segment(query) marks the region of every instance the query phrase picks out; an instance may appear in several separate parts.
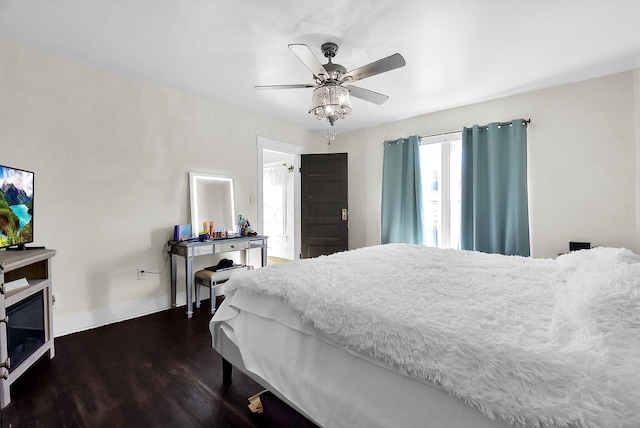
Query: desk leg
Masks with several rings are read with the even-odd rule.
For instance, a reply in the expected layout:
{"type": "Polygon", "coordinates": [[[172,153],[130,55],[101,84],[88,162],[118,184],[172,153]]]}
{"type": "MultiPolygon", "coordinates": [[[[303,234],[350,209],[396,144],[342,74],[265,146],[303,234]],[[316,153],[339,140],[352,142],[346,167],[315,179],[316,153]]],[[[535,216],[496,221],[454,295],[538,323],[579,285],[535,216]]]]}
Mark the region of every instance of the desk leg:
{"type": "Polygon", "coordinates": [[[193,295],[192,291],[193,279],[193,257],[187,257],[185,261],[185,271],[186,279],[185,277],[186,287],[186,304],[187,308],[186,313],[188,318],[191,318],[193,313],[193,295]]]}
{"type": "Polygon", "coordinates": [[[262,267],[266,267],[267,265],[267,245],[266,240],[261,248],[262,263],[262,267]]]}
{"type": "Polygon", "coordinates": [[[177,255],[173,254],[172,253],[170,262],[171,266],[171,307],[174,308],[176,307],[177,285],[177,255]]]}

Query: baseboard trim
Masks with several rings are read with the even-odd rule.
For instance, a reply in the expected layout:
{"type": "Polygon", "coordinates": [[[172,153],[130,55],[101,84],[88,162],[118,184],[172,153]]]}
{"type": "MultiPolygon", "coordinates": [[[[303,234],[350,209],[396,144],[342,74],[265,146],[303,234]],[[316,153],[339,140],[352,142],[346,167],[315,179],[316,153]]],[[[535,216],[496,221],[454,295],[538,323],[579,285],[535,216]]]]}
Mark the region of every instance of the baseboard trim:
{"type": "MultiPolygon", "coordinates": [[[[110,324],[135,318],[171,308],[171,299],[169,295],[163,295],[109,306],[101,307],[86,311],[76,313],[56,315],[54,308],[53,319],[54,338],[73,333],[79,332],[110,324]]],[[[186,303],[186,291],[177,292],[176,300],[177,306],[184,306],[186,303]]]]}

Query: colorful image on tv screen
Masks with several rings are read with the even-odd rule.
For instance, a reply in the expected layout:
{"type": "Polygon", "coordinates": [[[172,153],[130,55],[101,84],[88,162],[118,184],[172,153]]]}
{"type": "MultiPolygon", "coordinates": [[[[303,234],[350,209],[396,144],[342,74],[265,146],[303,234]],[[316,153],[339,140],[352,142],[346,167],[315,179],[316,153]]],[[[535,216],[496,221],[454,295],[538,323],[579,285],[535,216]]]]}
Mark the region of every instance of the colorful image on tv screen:
{"type": "Polygon", "coordinates": [[[33,242],[33,196],[34,174],[31,172],[3,166],[0,166],[0,248],[33,242]]]}

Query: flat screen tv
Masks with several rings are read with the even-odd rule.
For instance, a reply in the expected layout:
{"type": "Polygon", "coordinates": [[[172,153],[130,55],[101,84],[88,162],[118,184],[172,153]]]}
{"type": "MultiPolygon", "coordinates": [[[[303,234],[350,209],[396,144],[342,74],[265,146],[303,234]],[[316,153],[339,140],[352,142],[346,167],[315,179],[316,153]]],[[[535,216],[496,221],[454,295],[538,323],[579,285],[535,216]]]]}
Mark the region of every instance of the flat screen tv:
{"type": "Polygon", "coordinates": [[[34,173],[32,172],[0,165],[0,248],[17,247],[16,249],[26,249],[25,244],[33,243],[34,197],[34,173]]]}

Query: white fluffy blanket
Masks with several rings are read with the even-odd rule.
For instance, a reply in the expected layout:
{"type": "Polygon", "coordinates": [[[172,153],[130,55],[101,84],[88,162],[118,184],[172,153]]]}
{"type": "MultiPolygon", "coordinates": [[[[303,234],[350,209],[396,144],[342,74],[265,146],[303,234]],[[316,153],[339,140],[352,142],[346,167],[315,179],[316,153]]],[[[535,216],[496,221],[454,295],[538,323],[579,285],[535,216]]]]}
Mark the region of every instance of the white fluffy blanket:
{"type": "Polygon", "coordinates": [[[280,297],[324,334],[339,344],[385,362],[414,377],[437,382],[450,393],[476,406],[486,415],[532,426],[640,427],[640,257],[624,249],[601,248],[562,255],[555,260],[500,256],[466,251],[443,250],[398,244],[365,248],[251,271],[236,271],[227,286],[280,297]]]}

